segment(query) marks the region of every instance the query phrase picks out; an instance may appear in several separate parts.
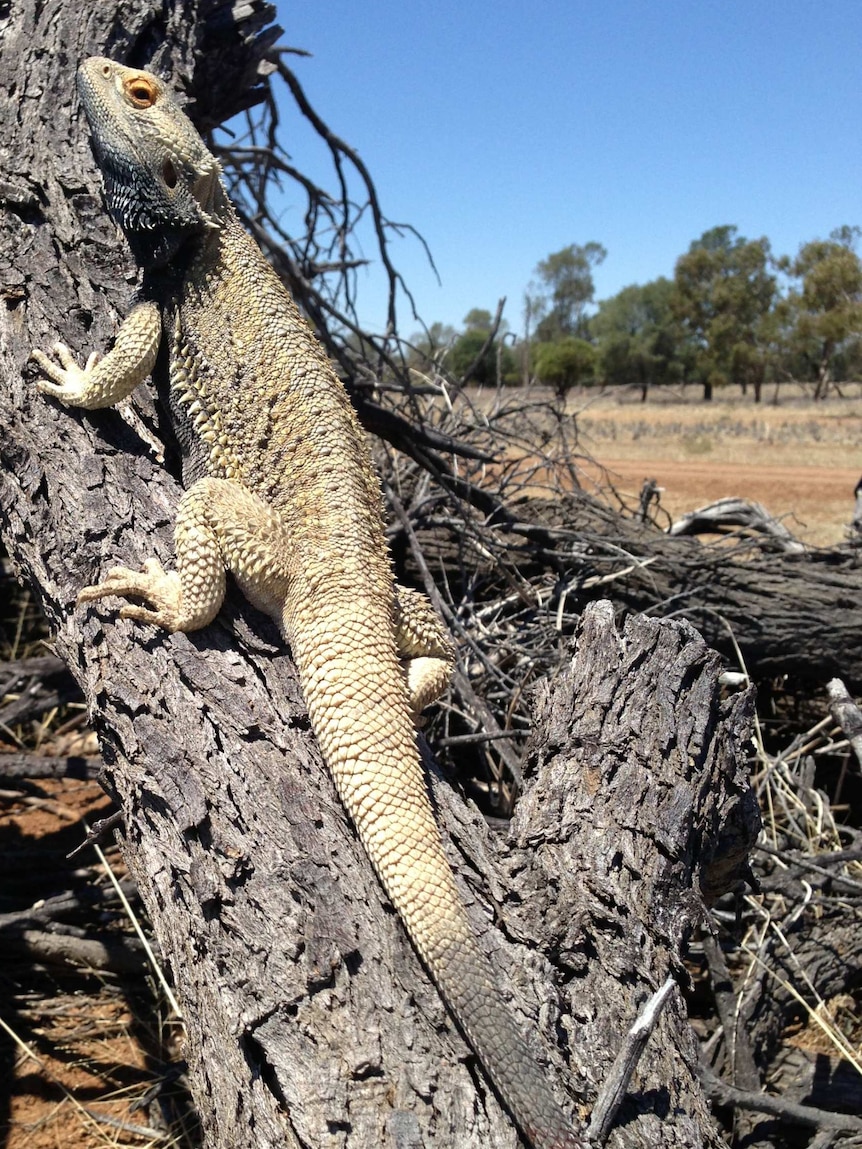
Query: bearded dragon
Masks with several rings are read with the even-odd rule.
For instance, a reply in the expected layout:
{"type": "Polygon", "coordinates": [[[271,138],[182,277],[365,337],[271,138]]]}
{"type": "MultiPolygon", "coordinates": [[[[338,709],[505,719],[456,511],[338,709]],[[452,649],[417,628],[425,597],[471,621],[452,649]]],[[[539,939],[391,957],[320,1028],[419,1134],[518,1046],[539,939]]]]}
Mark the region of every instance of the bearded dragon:
{"type": "Polygon", "coordinates": [[[119,615],[173,631],[192,631],[209,625],[221,607],[228,570],[250,601],[274,619],[291,649],[315,734],[338,791],[380,880],[438,988],[512,1115],[536,1149],[568,1149],[582,1145],[497,992],[493,970],[475,939],[445,856],[426,790],[413,720],[446,686],[454,659],[450,638],[425,596],[394,584],[385,540],[380,489],[363,432],[333,367],[288,293],[238,219],[223,184],[219,164],[159,78],[96,56],[79,67],[78,87],[111,214],[122,230],[143,273],[139,296],[105,358],[92,354],[82,369],[64,344],[53,345],[55,359],[34,350],[42,391],[65,404],[91,409],[117,404],[152,372],[161,344],[168,348],[167,402],[183,457],[184,486],[175,524],[176,567],[168,572],[153,558],[138,572],[120,566],[78,594],[79,604],[113,596],[138,598],[148,605],[126,604],[119,615]]]}

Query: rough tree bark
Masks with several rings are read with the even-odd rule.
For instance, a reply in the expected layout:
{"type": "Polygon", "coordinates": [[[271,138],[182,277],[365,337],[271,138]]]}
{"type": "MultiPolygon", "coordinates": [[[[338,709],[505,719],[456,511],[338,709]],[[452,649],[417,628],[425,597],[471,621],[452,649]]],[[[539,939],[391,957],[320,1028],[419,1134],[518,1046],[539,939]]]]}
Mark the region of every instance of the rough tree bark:
{"type": "MultiPolygon", "coordinates": [[[[170,636],[115,618],[110,609],[76,610],[76,591],[117,560],[135,566],[154,553],[169,563],[178,485],[158,459],[158,418],[142,394],[125,413],[63,411],[36,393],[26,366],[28,351],[61,335],[79,355],[104,345],[128,302],[132,272],[102,211],[82,130],[71,122],[74,65],[94,51],[184,76],[213,101],[200,111],[214,119],[242,99],[260,56],[265,8],[252,3],[239,9],[202,0],[135,9],[50,1],[7,8],[3,35],[2,192],[5,201],[0,254],[0,532],[22,578],[35,588],[56,637],[56,647],[83,688],[103,743],[109,779],[125,814],[124,853],[137,881],[185,1016],[190,1080],[209,1146],[218,1149],[271,1146],[514,1146],[518,1140],[389,908],[335,795],[310,733],[293,668],[272,627],[237,596],[206,632],[170,636]]],[[[431,771],[431,786],[450,856],[478,933],[499,973],[501,990],[583,1118],[640,1003],[671,974],[684,981],[680,954],[707,897],[735,882],[758,821],[746,780],[747,696],[718,703],[716,659],[686,625],[633,619],[619,636],[606,606],[587,612],[570,667],[540,693],[528,788],[508,841],[503,841],[431,771]]],[[[677,992],[632,1083],[613,1146],[719,1145],[696,1074],[696,1046],[677,992]]]]}

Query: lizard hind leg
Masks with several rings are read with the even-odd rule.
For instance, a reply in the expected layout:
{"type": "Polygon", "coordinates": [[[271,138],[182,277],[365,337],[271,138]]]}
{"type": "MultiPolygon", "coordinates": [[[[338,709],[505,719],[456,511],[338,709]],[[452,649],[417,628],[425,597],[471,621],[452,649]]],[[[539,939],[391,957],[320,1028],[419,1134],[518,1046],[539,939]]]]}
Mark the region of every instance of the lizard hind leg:
{"type": "Polygon", "coordinates": [[[396,585],[396,612],[395,627],[397,648],[406,677],[410,704],[416,716],[444,692],[449,683],[455,660],[454,646],[450,635],[426,596],[414,589],[396,585]]]}
{"type": "Polygon", "coordinates": [[[244,593],[253,603],[280,621],[280,607],[287,584],[287,557],[283,528],[277,512],[252,492],[230,480],[207,477],[194,484],[180,500],[175,527],[176,570],[167,573],[156,558],[147,561],[142,572],[119,566],[110,570],[103,581],[80,591],[77,602],[84,603],[110,596],[143,598],[150,606],[125,605],[119,616],[151,623],[172,632],[198,630],[212,621],[223,603],[226,586],[226,569],[234,574],[244,593]]]}

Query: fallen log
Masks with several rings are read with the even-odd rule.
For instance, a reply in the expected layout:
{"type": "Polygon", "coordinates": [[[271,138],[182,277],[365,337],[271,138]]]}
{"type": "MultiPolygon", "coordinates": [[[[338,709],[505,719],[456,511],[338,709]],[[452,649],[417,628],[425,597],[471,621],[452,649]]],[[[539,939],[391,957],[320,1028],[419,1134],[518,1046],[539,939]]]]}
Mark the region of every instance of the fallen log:
{"type": "Polygon", "coordinates": [[[730,547],[724,540],[704,544],[667,536],[654,528],[618,516],[619,528],[609,531],[607,515],[594,513],[588,501],[579,500],[581,511],[572,526],[590,533],[604,530],[604,540],[620,546],[635,560],[629,573],[612,584],[613,599],[623,609],[666,617],[684,617],[693,624],[711,647],[722,652],[734,669],[739,669],[739,651],[750,676],[756,680],[788,676],[798,689],[823,687],[830,678],[841,675],[853,689],[862,689],[862,571],[858,551],[849,548],[798,550],[774,549],[768,536],[763,544],[743,533],[730,547]]]}
{"type": "Polygon", "coordinates": [[[823,688],[832,677],[842,677],[851,690],[862,690],[862,565],[858,548],[818,549],[775,547],[772,535],[741,533],[709,541],[670,535],[583,490],[567,490],[554,499],[527,497],[516,503],[502,504],[495,520],[484,505],[481,518],[461,504],[456,513],[425,505],[414,514],[413,527],[429,569],[443,569],[454,614],[485,611],[501,616],[532,604],[533,618],[549,632],[536,640],[545,653],[554,646],[554,632],[568,633],[585,603],[609,596],[622,616],[634,612],[689,620],[735,671],[740,669],[740,652],[745,669],[755,682],[788,675],[795,689],[823,688]]]}

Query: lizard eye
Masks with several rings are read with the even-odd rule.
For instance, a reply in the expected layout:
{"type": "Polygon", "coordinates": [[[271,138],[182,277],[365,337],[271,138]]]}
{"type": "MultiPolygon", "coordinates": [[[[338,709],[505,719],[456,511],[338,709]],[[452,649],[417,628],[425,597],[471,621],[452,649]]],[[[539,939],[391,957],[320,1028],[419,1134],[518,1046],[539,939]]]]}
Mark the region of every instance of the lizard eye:
{"type": "Polygon", "coordinates": [[[157,95],[156,88],[150,80],[144,77],[136,77],[125,85],[126,94],[132,104],[138,108],[145,109],[153,106],[156,101],[157,95]]]}

